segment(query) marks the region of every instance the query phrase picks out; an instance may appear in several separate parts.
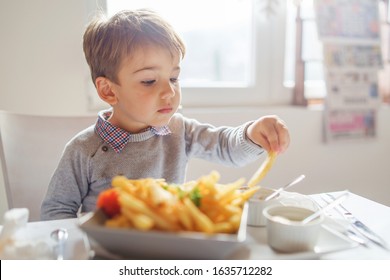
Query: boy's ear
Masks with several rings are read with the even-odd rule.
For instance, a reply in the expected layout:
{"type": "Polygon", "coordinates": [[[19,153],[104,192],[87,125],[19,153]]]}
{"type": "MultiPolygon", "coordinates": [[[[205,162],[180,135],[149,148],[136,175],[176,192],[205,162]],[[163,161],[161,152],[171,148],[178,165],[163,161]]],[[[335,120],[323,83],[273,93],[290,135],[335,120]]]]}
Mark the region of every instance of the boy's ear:
{"type": "Polygon", "coordinates": [[[111,81],[108,78],[104,77],[97,77],[95,81],[96,88],[99,96],[103,101],[111,105],[115,105],[117,102],[117,98],[115,93],[113,90],[113,85],[111,81]]]}

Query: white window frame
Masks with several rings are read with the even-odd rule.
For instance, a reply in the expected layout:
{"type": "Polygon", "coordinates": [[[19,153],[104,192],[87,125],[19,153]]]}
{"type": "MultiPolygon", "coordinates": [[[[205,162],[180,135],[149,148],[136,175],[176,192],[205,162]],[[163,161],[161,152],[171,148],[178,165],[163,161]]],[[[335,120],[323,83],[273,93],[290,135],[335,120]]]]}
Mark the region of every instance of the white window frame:
{"type": "MultiPolygon", "coordinates": [[[[228,85],[224,84],[220,85],[192,87],[182,86],[182,104],[185,108],[226,107],[254,107],[260,105],[282,105],[291,104],[292,96],[292,88],[284,87],[284,63],[285,47],[286,11],[286,1],[278,1],[277,10],[274,14],[268,15],[261,12],[261,7],[263,0],[252,0],[254,3],[253,15],[254,20],[253,39],[253,57],[251,82],[248,86],[228,85]]],[[[90,109],[94,110],[107,107],[98,97],[91,80],[87,86],[87,92],[90,102],[90,109]]],[[[86,10],[87,14],[86,22],[88,22],[96,9],[106,10],[106,0],[87,0],[86,10]]],[[[90,76],[88,72],[87,76],[90,81],[90,76]]]]}

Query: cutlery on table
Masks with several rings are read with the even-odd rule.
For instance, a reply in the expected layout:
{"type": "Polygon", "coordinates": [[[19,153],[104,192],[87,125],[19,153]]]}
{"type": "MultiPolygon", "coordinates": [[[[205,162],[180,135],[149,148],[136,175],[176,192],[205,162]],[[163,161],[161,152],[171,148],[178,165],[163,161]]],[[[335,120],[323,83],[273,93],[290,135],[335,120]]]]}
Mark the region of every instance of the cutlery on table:
{"type": "Polygon", "coordinates": [[[304,220],[300,223],[305,224],[313,220],[318,217],[326,211],[327,211],[335,207],[341,203],[349,194],[348,192],[344,192],[343,194],[339,196],[328,202],[327,203],[326,205],[315,212],[309,216],[304,219],[304,220]]]}
{"type": "MultiPolygon", "coordinates": [[[[374,232],[367,226],[362,222],[359,220],[349,211],[341,204],[340,204],[336,210],[348,221],[349,221],[352,227],[363,236],[375,244],[384,249],[390,252],[390,248],[386,243],[379,235],[374,232]]],[[[334,199],[334,195],[328,193],[324,196],[324,200],[326,200],[326,196],[331,199],[334,199]]]]}
{"type": "Polygon", "coordinates": [[[323,224],[322,227],[332,233],[341,237],[343,237],[355,242],[357,245],[361,245],[365,247],[367,247],[367,241],[361,237],[356,233],[352,230],[348,229],[344,230],[341,230],[335,229],[330,226],[323,224]]]}
{"type": "MultiPolygon", "coordinates": [[[[367,241],[366,239],[362,237],[354,231],[349,228],[344,228],[344,225],[341,229],[340,227],[334,228],[335,227],[329,225],[323,224],[322,227],[328,231],[332,233],[341,237],[346,238],[356,243],[365,247],[367,247],[367,241]]],[[[312,200],[319,208],[323,208],[323,205],[313,198],[312,200]]],[[[325,200],[321,195],[318,196],[323,202],[328,203],[328,200],[325,200]]],[[[334,208],[337,210],[337,207],[334,208]]],[[[337,224],[339,224],[338,221],[337,224]]]]}

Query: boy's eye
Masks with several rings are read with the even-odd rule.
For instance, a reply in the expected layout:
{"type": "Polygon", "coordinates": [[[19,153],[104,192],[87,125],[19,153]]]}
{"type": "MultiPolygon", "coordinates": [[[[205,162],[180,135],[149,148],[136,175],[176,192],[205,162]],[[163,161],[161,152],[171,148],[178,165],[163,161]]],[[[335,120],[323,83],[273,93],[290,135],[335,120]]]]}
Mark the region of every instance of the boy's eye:
{"type": "Polygon", "coordinates": [[[146,81],[141,81],[142,84],[149,86],[154,84],[156,80],[144,80],[146,81]]]}
{"type": "Polygon", "coordinates": [[[176,83],[180,80],[177,78],[172,78],[169,80],[173,83],[176,83]]]}

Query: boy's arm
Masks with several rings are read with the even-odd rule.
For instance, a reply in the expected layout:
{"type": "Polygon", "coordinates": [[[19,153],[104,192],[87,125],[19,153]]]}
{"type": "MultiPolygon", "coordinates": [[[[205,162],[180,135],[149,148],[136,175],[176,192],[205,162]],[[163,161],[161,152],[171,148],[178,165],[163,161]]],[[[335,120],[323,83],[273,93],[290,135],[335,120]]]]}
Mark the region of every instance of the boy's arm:
{"type": "Polygon", "coordinates": [[[258,159],[264,150],[247,138],[246,133],[247,128],[253,123],[249,122],[237,127],[216,127],[209,124],[204,124],[192,119],[185,119],[185,133],[187,152],[188,157],[199,157],[214,162],[232,166],[243,166],[258,159]]]}
{"type": "Polygon", "coordinates": [[[87,193],[88,187],[88,183],[86,182],[88,165],[87,158],[75,150],[71,146],[67,146],[57,167],[52,177],[45,197],[42,203],[41,210],[41,219],[46,220],[70,218],[75,218],[82,202],[82,198],[87,193]]]}

